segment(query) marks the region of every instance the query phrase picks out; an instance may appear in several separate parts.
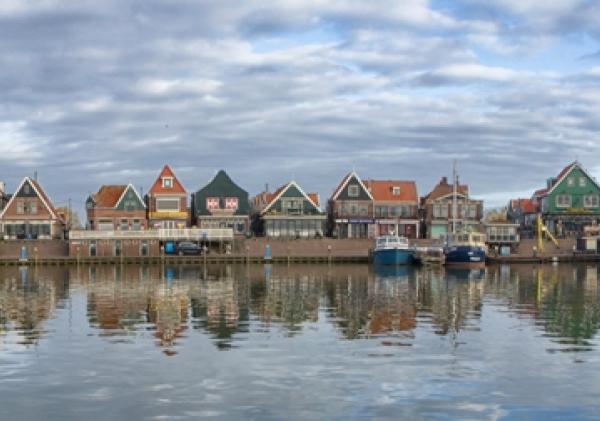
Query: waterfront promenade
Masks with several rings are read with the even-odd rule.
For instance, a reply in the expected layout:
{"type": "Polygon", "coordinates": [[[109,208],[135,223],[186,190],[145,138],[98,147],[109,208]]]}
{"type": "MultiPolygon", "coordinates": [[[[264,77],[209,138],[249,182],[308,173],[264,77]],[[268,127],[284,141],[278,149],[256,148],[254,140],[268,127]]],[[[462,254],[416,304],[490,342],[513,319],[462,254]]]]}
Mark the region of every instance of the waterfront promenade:
{"type": "MultiPolygon", "coordinates": [[[[0,264],[55,264],[98,263],[177,262],[184,263],[205,262],[209,263],[222,262],[286,262],[290,263],[311,262],[322,262],[341,263],[346,262],[365,263],[369,262],[370,251],[373,244],[372,240],[362,239],[343,240],[326,238],[318,239],[277,240],[261,238],[235,240],[230,250],[215,248],[206,256],[185,256],[159,255],[139,257],[123,255],[116,257],[87,257],[69,256],[68,242],[55,240],[35,241],[20,241],[0,242],[0,264]],[[27,251],[27,262],[20,261],[23,246],[27,251]],[[268,248],[270,253],[265,254],[268,248]]],[[[558,261],[600,261],[600,254],[582,254],[573,252],[575,239],[559,239],[559,247],[549,243],[545,244],[544,252],[537,250],[537,240],[521,240],[515,251],[509,256],[495,256],[492,252],[488,261],[492,263],[530,263],[558,261]]],[[[432,245],[431,240],[413,240],[413,244],[422,247],[432,245]]]]}

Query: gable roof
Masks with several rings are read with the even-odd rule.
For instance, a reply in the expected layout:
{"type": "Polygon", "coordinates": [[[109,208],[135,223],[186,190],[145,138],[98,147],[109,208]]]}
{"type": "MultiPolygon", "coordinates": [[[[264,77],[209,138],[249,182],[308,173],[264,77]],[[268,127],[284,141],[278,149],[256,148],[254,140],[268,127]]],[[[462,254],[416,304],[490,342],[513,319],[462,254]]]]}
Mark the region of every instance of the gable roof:
{"type": "Polygon", "coordinates": [[[267,212],[287,190],[293,186],[318,210],[320,210],[319,201],[319,197],[317,193],[305,193],[295,181],[291,181],[279,187],[273,194],[268,194],[267,199],[266,197],[267,202],[265,208],[261,211],[261,215],[267,212]]]}
{"type": "Polygon", "coordinates": [[[393,180],[365,180],[364,183],[371,195],[375,201],[403,201],[418,202],[418,198],[416,184],[414,181],[393,180]],[[394,195],[393,192],[394,187],[400,187],[400,195],[394,195]]]}
{"type": "Polygon", "coordinates": [[[231,197],[235,197],[239,198],[238,208],[235,213],[237,215],[243,215],[248,214],[250,210],[247,191],[236,184],[224,170],[220,170],[209,183],[195,193],[194,206],[199,215],[205,215],[209,213],[206,208],[206,197],[217,197],[222,198],[231,197]]]}
{"type": "MultiPolygon", "coordinates": [[[[37,195],[53,218],[62,222],[65,222],[60,215],[54,207],[51,201],[41,186],[38,182],[26,176],[21,182],[16,190],[17,194],[21,190],[25,183],[29,183],[32,187],[37,195]]],[[[5,213],[10,207],[17,196],[16,192],[10,198],[8,202],[0,214],[0,219],[3,218],[5,213]]]]}
{"type": "Polygon", "coordinates": [[[345,176],[340,183],[331,196],[331,200],[336,200],[340,194],[344,189],[349,182],[353,177],[358,181],[360,185],[370,198],[373,201],[373,197],[361,179],[354,170],[345,176]]]}
{"type": "Polygon", "coordinates": [[[90,195],[91,199],[93,200],[97,207],[106,208],[114,208],[122,196],[127,187],[126,185],[102,185],[97,193],[90,195]]]}
{"type": "MultiPolygon", "coordinates": [[[[453,194],[454,190],[453,184],[449,184],[447,177],[442,177],[440,181],[433,189],[429,194],[424,197],[424,201],[433,200],[453,194]]],[[[469,190],[467,185],[461,184],[459,183],[457,186],[457,193],[464,196],[468,196],[469,190]]]]}
{"type": "Polygon", "coordinates": [[[148,193],[149,195],[162,194],[186,194],[186,190],[175,175],[169,165],[165,165],[161,171],[158,177],[150,189],[148,193]],[[172,188],[167,188],[163,187],[162,182],[162,177],[171,177],[173,180],[172,188]]]}
{"type": "Polygon", "coordinates": [[[536,194],[540,191],[539,196],[545,196],[551,194],[554,190],[574,169],[578,168],[600,189],[600,186],[596,180],[587,171],[578,161],[574,161],[561,170],[558,176],[553,181],[552,185],[548,188],[543,191],[545,189],[537,190],[536,194]]]}
{"type": "Polygon", "coordinates": [[[146,205],[144,201],[138,193],[134,186],[130,183],[125,188],[121,196],[117,201],[115,205],[115,207],[117,207],[127,192],[127,191],[131,189],[137,197],[141,205],[146,209],[146,205]]]}

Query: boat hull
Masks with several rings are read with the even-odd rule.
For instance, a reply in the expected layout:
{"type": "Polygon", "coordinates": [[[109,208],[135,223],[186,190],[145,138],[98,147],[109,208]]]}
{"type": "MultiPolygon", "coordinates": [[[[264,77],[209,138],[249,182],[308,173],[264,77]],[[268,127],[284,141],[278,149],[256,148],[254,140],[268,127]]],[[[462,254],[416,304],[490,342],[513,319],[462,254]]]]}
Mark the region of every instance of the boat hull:
{"type": "Polygon", "coordinates": [[[481,266],[485,265],[486,255],[485,251],[482,247],[468,246],[454,246],[447,249],[445,255],[445,264],[455,266],[481,266]]]}
{"type": "Polygon", "coordinates": [[[414,259],[414,250],[385,249],[387,250],[376,250],[373,256],[375,265],[408,265],[413,263],[414,259]]]}

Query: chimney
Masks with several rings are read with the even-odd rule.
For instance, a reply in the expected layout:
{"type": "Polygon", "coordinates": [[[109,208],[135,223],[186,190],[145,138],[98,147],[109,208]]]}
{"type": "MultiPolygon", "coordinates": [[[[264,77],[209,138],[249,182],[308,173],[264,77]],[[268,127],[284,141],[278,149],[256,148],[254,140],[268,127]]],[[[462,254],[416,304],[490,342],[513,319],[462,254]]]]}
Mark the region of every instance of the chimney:
{"type": "Polygon", "coordinates": [[[267,182],[265,185],[265,192],[268,193],[269,193],[269,185],[267,182]]]}
{"type": "Polygon", "coordinates": [[[34,171],[34,175],[33,177],[35,182],[39,181],[38,180],[38,174],[37,170],[34,171]]]}
{"type": "Polygon", "coordinates": [[[3,194],[4,194],[5,190],[5,183],[2,181],[0,181],[0,195],[3,194]]]}
{"type": "Polygon", "coordinates": [[[449,184],[448,183],[448,180],[446,176],[442,177],[440,184],[445,185],[449,184]]]}

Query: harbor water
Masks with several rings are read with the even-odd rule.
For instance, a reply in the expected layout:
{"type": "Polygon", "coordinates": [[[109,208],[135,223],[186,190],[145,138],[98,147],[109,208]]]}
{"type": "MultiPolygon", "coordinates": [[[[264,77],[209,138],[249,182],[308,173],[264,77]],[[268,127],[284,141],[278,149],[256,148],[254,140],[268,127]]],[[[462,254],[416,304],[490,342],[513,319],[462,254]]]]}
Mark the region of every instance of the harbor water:
{"type": "Polygon", "coordinates": [[[599,267],[595,265],[493,266],[481,270],[401,267],[376,269],[358,265],[232,265],[186,266],[100,265],[96,266],[0,267],[0,420],[202,419],[515,419],[594,419],[600,411],[600,351],[597,332],[600,325],[599,267]]]}

